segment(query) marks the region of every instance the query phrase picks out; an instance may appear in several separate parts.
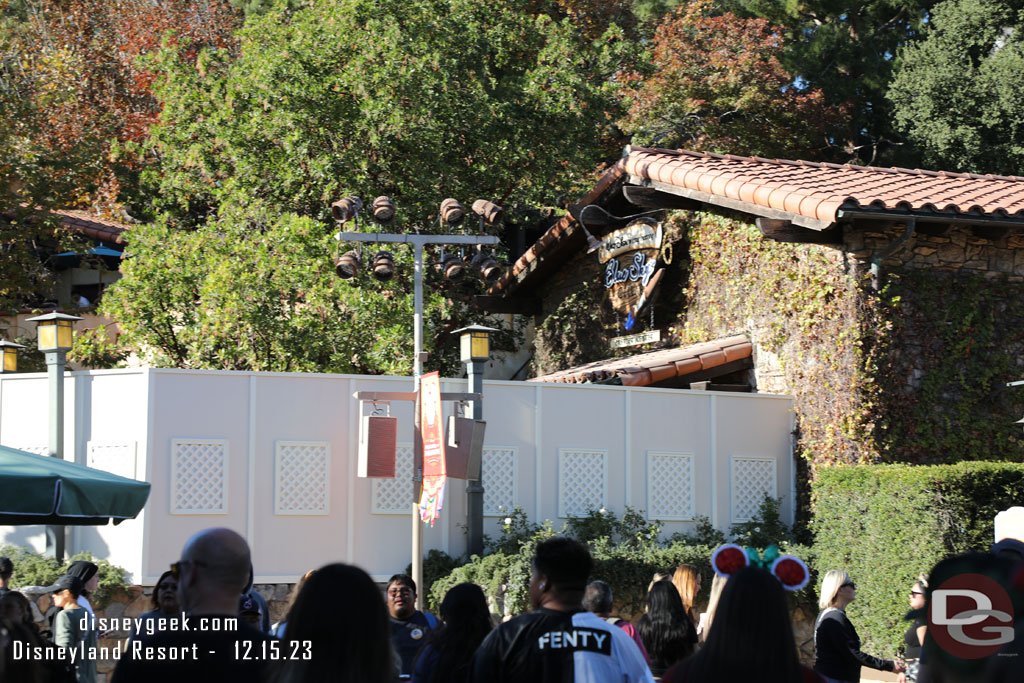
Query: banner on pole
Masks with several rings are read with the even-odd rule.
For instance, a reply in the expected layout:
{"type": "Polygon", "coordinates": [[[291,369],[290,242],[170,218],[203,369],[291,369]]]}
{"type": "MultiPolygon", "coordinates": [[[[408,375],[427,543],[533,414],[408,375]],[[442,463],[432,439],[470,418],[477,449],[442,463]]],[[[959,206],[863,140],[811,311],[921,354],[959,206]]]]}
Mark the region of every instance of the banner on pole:
{"type": "Polygon", "coordinates": [[[439,371],[421,375],[420,384],[421,399],[420,404],[420,433],[423,452],[423,483],[420,502],[420,513],[422,521],[433,526],[438,517],[443,506],[444,491],[446,480],[446,472],[440,379],[439,371]]]}

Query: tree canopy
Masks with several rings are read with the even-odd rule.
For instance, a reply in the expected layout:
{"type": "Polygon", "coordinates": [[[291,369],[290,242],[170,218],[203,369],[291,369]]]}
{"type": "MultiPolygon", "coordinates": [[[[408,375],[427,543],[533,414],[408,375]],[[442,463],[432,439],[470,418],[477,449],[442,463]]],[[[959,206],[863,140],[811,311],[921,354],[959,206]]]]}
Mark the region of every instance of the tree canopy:
{"type": "Polygon", "coordinates": [[[842,107],[825,105],[822,91],[813,89],[798,90],[780,62],[784,47],[780,29],[762,18],[741,18],[729,13],[712,15],[710,0],[698,0],[678,9],[658,26],[651,45],[650,61],[644,70],[628,74],[625,96],[631,106],[623,126],[636,143],[666,147],[683,147],[714,152],[814,159],[827,155],[843,115],[842,107]]]}
{"type": "Polygon", "coordinates": [[[1001,0],[949,0],[938,5],[923,39],[906,47],[900,54],[899,65],[889,92],[893,105],[895,122],[911,141],[920,147],[928,163],[944,169],[975,172],[1024,175],[1024,92],[1019,83],[1024,67],[1024,3],[1001,0]]]}
{"type": "MultiPolygon", "coordinates": [[[[605,132],[617,114],[612,77],[627,46],[614,29],[595,41],[587,38],[570,22],[532,13],[530,3],[514,0],[480,3],[470,0],[344,0],[307,3],[293,12],[284,2],[251,17],[238,35],[239,50],[203,50],[196,59],[181,57],[188,43],[168,44],[151,66],[160,74],[154,88],[162,111],[143,152],[159,161],[143,173],[142,190],[153,212],[165,215],[155,227],[133,230],[123,279],[112,289],[102,308],[123,326],[123,342],[150,349],[157,362],[189,367],[396,373],[411,366],[412,309],[411,254],[404,248],[393,249],[400,275],[384,287],[366,279],[358,286],[335,279],[332,257],[349,247],[335,244],[328,203],[344,195],[391,196],[400,208],[394,230],[436,231],[439,201],[451,195],[466,204],[477,198],[544,205],[591,182],[595,166],[618,153],[618,142],[605,132]]],[[[453,324],[474,315],[465,304],[475,285],[432,289],[424,346],[432,350],[453,324]]]]}

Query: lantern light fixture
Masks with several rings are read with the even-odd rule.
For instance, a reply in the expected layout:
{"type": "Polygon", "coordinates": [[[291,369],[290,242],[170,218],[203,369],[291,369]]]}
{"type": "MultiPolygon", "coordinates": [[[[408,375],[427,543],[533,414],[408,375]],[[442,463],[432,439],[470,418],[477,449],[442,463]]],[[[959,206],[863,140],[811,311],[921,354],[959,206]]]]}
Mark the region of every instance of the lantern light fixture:
{"type": "Polygon", "coordinates": [[[56,312],[52,312],[25,320],[37,323],[38,349],[44,352],[65,352],[71,350],[73,343],[73,323],[83,318],[56,312]]]}
{"type": "Polygon", "coordinates": [[[0,374],[17,373],[18,349],[27,348],[23,345],[5,340],[0,340],[0,374]]]}
{"type": "Polygon", "coordinates": [[[490,359],[490,334],[499,330],[479,325],[472,325],[454,331],[453,334],[460,334],[460,360],[467,363],[472,362],[484,362],[490,359]]]}

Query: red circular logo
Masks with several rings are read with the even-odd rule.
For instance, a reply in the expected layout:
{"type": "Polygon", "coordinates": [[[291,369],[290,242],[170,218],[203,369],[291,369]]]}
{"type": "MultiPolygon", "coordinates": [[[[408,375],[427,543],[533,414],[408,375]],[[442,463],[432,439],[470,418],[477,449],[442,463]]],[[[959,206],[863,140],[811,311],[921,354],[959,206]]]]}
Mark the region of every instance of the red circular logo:
{"type": "Polygon", "coordinates": [[[993,655],[1005,644],[1013,640],[1013,609],[1011,600],[1005,589],[993,579],[977,573],[965,573],[952,577],[930,593],[928,605],[928,625],[929,633],[940,647],[951,655],[964,659],[976,659],[993,655]]]}

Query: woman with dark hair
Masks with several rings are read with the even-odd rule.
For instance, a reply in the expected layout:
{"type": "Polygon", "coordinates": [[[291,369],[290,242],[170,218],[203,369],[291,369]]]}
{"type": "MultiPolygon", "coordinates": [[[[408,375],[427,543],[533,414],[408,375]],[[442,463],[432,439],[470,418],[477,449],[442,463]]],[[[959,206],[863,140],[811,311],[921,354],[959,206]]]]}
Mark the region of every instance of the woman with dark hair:
{"type": "Polygon", "coordinates": [[[89,612],[90,616],[95,616],[88,596],[98,588],[99,580],[98,565],[92,562],[85,560],[78,560],[71,563],[66,571],[66,575],[77,577],[82,581],[84,587],[77,600],[78,604],[84,608],[89,612]]]}
{"type": "Polygon", "coordinates": [[[270,630],[270,634],[278,638],[284,638],[288,622],[297,597],[308,580],[315,572],[315,570],[308,570],[299,580],[293,588],[289,595],[284,616],[281,620],[273,624],[270,630]]]}
{"type": "MultiPolygon", "coordinates": [[[[61,611],[57,613],[54,622],[54,643],[69,651],[74,650],[82,651],[97,647],[97,634],[92,615],[77,602],[84,590],[83,582],[75,576],[66,574],[58,578],[54,585],[49,587],[54,603],[60,607],[61,611]]],[[[73,661],[77,683],[96,683],[96,659],[80,655],[73,661]]]]}
{"type": "MultiPolygon", "coordinates": [[[[154,587],[151,599],[152,610],[145,613],[139,617],[140,630],[145,636],[169,628],[175,628],[174,623],[168,620],[181,617],[181,610],[178,602],[177,591],[177,582],[171,570],[162,573],[154,587]]],[[[134,624],[129,638],[134,638],[137,634],[134,624]]]]}
{"type": "Polygon", "coordinates": [[[462,683],[468,680],[474,655],[480,644],[492,629],[489,612],[484,594],[480,587],[471,583],[461,583],[450,589],[446,594],[440,606],[440,613],[444,624],[431,632],[430,638],[417,657],[412,676],[413,683],[462,683]]]}
{"type": "Polygon", "coordinates": [[[696,636],[693,624],[686,613],[681,599],[677,590],[670,580],[663,580],[655,583],[648,594],[646,612],[639,620],[636,627],[650,656],[652,674],[656,677],[663,675],[666,670],[678,661],[692,655],[696,636]]]}
{"type": "Polygon", "coordinates": [[[664,683],[699,683],[719,681],[757,681],[761,683],[812,683],[820,680],[814,672],[800,665],[785,593],[780,581],[768,571],[755,567],[745,567],[730,576],[721,593],[714,620],[701,650],[691,658],[674,666],[663,678],[664,683]]]}
{"type": "Polygon", "coordinates": [[[392,683],[395,671],[390,642],[390,628],[387,611],[381,590],[361,568],[338,563],[324,566],[309,577],[294,603],[280,651],[299,658],[277,662],[268,679],[272,683],[392,683]],[[303,657],[304,652],[309,652],[309,659],[303,657]]]}

